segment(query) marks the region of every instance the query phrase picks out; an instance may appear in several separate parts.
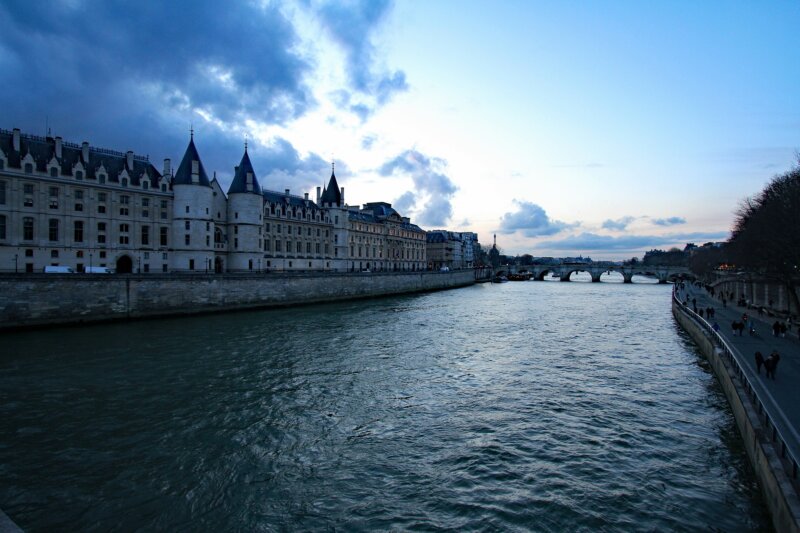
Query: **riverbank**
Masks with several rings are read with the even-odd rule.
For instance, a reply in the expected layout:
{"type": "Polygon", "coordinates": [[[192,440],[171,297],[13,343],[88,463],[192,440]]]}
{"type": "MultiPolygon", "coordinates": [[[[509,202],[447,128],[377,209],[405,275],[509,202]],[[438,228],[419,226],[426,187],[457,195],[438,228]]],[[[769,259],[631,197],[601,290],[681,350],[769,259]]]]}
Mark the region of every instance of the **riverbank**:
{"type": "Polygon", "coordinates": [[[444,272],[261,274],[202,274],[192,275],[158,274],[114,276],[41,274],[9,275],[0,277],[0,330],[177,315],[183,315],[298,305],[448,289],[475,284],[473,270],[444,272]]]}
{"type": "Polygon", "coordinates": [[[789,455],[787,462],[787,444],[767,412],[747,372],[738,362],[739,354],[718,334],[712,331],[708,324],[673,297],[672,302],[673,315],[681,326],[693,339],[707,359],[723,390],[732,410],[749,459],[754,469],[777,531],[800,531],[800,500],[794,483],[797,467],[789,455]]]}

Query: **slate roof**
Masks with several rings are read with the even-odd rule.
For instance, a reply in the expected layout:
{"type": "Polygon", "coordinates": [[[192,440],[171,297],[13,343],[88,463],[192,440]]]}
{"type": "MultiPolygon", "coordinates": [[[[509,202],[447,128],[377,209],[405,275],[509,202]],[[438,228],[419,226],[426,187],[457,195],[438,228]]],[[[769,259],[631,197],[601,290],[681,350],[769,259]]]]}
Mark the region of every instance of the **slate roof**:
{"type": "Polygon", "coordinates": [[[401,216],[396,210],[391,207],[391,204],[384,202],[372,202],[370,203],[364,204],[364,209],[372,210],[374,214],[379,217],[388,217],[392,215],[401,216]]]}
{"type": "Polygon", "coordinates": [[[462,240],[460,235],[456,233],[444,230],[434,230],[426,233],[426,241],[429,243],[444,243],[450,241],[460,241],[462,240]]]}
{"type": "Polygon", "coordinates": [[[336,179],[334,172],[332,172],[331,177],[328,184],[320,198],[320,202],[323,206],[327,204],[336,205],[341,205],[342,203],[341,192],[336,179]]]}
{"type": "Polygon", "coordinates": [[[190,185],[194,184],[192,180],[192,161],[198,161],[199,173],[199,181],[195,184],[210,187],[210,182],[194,143],[192,135],[188,146],[181,162],[173,178],[173,185],[190,185]]]}
{"type": "MultiPolygon", "coordinates": [[[[88,161],[83,161],[81,145],[62,141],[62,156],[58,161],[61,171],[61,176],[73,176],[73,169],[78,162],[83,163],[85,179],[96,179],[98,169],[105,168],[108,183],[119,183],[119,174],[124,170],[128,171],[131,186],[141,186],[140,178],[143,174],[150,178],[152,188],[160,187],[162,175],[145,157],[134,155],[132,169],[127,166],[127,154],[97,147],[89,147],[88,161]]],[[[33,157],[37,172],[46,172],[49,164],[55,155],[55,139],[51,137],[43,137],[20,134],[20,152],[13,151],[13,132],[0,129],[0,148],[6,156],[10,168],[21,168],[21,163],[28,153],[33,157]]]]}
{"type": "Polygon", "coordinates": [[[263,190],[262,195],[265,201],[281,205],[286,205],[290,207],[294,207],[305,208],[307,204],[309,209],[320,209],[311,199],[307,200],[303,197],[295,195],[286,195],[285,192],[280,192],[267,190],[263,190]],[[289,200],[288,204],[286,201],[287,197],[289,200]]]}
{"type": "Polygon", "coordinates": [[[254,171],[246,148],[240,164],[236,168],[234,178],[228,191],[228,195],[238,193],[243,193],[262,194],[262,191],[254,171]],[[252,181],[250,190],[248,188],[248,172],[252,181]]]}

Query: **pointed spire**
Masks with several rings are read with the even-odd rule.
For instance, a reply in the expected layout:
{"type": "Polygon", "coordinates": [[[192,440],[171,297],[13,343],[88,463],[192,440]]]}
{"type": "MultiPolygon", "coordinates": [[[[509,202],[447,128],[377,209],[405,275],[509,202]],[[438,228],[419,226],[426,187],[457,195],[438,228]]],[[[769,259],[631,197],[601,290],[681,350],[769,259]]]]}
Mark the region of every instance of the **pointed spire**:
{"type": "Polygon", "coordinates": [[[256,176],[245,145],[245,150],[240,164],[236,167],[234,177],[227,194],[244,193],[251,193],[260,195],[262,191],[256,176]]]}
{"type": "Polygon", "coordinates": [[[193,184],[205,186],[211,186],[197,150],[193,141],[193,130],[191,130],[191,135],[189,144],[178,168],[173,178],[173,185],[189,185],[193,184]],[[193,180],[193,175],[196,175],[197,181],[193,180]]]}

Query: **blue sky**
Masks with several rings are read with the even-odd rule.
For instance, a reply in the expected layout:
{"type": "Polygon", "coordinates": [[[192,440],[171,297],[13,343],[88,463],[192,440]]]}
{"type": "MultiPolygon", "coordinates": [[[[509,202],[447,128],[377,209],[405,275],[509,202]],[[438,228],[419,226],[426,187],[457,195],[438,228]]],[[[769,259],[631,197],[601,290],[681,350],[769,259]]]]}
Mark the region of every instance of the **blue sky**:
{"type": "Polygon", "coordinates": [[[423,227],[477,232],[485,244],[496,234],[503,252],[619,259],[642,254],[645,250],[727,238],[736,204],[795,163],[800,143],[800,2],[318,2],[166,2],[11,2],[0,4],[0,76],[4,105],[0,126],[42,135],[46,125],[67,140],[176,160],[182,156],[191,124],[204,163],[227,187],[248,137],[250,155],[263,188],[311,193],[327,179],[332,158],[349,204],[388,200],[423,227]]]}

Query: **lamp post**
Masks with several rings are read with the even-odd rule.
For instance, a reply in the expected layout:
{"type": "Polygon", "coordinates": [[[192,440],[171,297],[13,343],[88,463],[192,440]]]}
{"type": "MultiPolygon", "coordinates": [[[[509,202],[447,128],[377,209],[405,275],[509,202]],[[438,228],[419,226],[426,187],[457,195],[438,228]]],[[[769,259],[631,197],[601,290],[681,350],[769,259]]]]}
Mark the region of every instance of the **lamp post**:
{"type": "Polygon", "coordinates": [[[141,255],[139,255],[137,259],[137,273],[140,274],[141,272],[141,255]]]}
{"type": "Polygon", "coordinates": [[[90,266],[89,264],[90,269],[90,273],[92,269],[92,261],[93,255],[90,251],[89,255],[90,261],[90,266]]]}
{"type": "Polygon", "coordinates": [[[18,273],[18,254],[15,254],[14,256],[15,270],[15,274],[18,273]]]}

